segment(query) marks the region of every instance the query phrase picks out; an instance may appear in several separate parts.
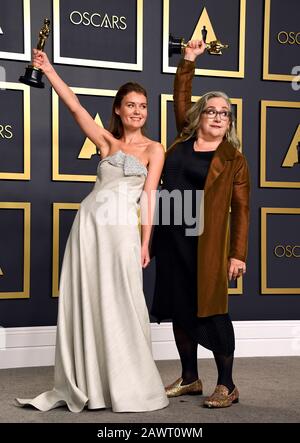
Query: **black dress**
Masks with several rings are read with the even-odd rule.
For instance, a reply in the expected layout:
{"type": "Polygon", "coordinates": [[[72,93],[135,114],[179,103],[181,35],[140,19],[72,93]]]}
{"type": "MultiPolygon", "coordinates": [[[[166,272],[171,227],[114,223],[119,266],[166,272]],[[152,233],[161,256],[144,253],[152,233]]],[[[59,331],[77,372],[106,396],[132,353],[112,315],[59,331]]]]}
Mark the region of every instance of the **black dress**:
{"type": "MultiPolygon", "coordinates": [[[[174,224],[174,209],[171,204],[171,223],[167,225],[162,225],[161,212],[164,199],[159,208],[159,224],[155,226],[153,238],[153,250],[156,261],[156,279],[154,297],[151,313],[159,321],[166,319],[171,319],[180,326],[198,343],[214,352],[230,356],[234,351],[234,333],[229,314],[224,314],[201,318],[197,317],[197,254],[198,236],[186,235],[188,228],[193,228],[183,220],[181,225],[174,224]]],[[[193,151],[194,138],[176,146],[174,150],[167,156],[163,172],[163,189],[169,191],[180,190],[182,198],[182,211],[185,206],[186,196],[183,191],[190,190],[192,195],[192,204],[189,208],[195,218],[198,204],[196,200],[196,191],[204,189],[205,182],[209,167],[215,151],[193,151]]]]}

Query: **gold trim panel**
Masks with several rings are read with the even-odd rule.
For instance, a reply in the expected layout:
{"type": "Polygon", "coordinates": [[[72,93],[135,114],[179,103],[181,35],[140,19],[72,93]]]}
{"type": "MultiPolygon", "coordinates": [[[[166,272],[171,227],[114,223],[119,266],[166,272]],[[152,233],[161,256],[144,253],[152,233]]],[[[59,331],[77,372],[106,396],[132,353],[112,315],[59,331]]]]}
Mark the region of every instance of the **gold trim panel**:
{"type": "Polygon", "coordinates": [[[0,209],[22,209],[24,212],[24,229],[23,234],[24,238],[23,245],[23,287],[22,291],[0,292],[0,299],[13,299],[30,298],[30,239],[31,231],[30,227],[31,221],[31,203],[27,202],[0,202],[0,209]]]}

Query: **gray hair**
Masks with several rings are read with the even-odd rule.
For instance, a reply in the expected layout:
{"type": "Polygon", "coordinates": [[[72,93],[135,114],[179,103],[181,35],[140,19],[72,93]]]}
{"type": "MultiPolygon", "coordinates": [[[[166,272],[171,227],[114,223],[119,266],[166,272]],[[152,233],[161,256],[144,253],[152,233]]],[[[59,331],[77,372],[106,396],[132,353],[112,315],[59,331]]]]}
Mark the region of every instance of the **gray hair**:
{"type": "MultiPolygon", "coordinates": [[[[220,91],[212,91],[205,94],[195,103],[191,107],[187,112],[186,119],[186,124],[180,136],[185,140],[189,139],[196,135],[197,130],[199,126],[199,120],[202,113],[206,106],[208,101],[212,98],[216,98],[220,97],[224,99],[229,107],[229,111],[232,112],[232,106],[231,102],[229,98],[224,92],[220,91]]],[[[233,145],[236,149],[240,149],[240,141],[238,138],[236,130],[235,118],[233,114],[231,114],[230,121],[229,129],[225,135],[224,138],[233,145]]]]}

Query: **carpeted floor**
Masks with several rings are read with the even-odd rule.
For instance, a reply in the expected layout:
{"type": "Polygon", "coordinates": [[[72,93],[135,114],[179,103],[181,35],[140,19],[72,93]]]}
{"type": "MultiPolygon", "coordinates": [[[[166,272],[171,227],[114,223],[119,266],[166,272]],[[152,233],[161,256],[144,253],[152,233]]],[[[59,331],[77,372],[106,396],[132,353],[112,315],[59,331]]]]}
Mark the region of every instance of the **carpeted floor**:
{"type": "MultiPolygon", "coordinates": [[[[236,358],[234,368],[234,380],[240,391],[240,403],[224,409],[207,409],[202,407],[203,396],[186,396],[170,399],[170,405],[165,409],[148,413],[114,413],[110,410],[84,411],[79,414],[71,413],[64,407],[47,412],[40,412],[28,407],[22,408],[15,406],[14,397],[30,398],[44,391],[52,388],[53,372],[53,367],[14,369],[0,370],[0,423],[70,423],[74,422],[89,423],[300,423],[300,357],[277,357],[275,358],[236,358]]],[[[199,374],[203,382],[204,396],[208,396],[213,392],[216,381],[216,372],[214,361],[209,359],[199,360],[199,374]]],[[[157,364],[165,384],[170,383],[180,376],[180,366],[179,361],[159,361],[157,364]]]]}

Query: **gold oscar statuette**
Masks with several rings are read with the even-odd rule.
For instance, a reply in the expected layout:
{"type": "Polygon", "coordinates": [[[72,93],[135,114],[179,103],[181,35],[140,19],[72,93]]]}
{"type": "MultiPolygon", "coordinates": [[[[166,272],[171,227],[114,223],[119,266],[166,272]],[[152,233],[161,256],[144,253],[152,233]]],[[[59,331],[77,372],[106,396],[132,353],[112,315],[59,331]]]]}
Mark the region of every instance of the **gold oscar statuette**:
{"type": "MultiPolygon", "coordinates": [[[[206,44],[206,49],[209,54],[214,55],[222,55],[222,49],[226,49],[230,46],[226,44],[222,44],[220,40],[214,40],[210,42],[206,42],[206,39],[207,31],[205,26],[203,26],[202,31],[202,38],[203,40],[206,44]]],[[[184,40],[183,38],[174,38],[171,34],[169,37],[169,57],[170,57],[174,54],[178,54],[183,53],[184,50],[187,45],[184,40]]]]}
{"type": "MultiPolygon", "coordinates": [[[[42,82],[42,78],[43,74],[42,70],[32,65],[26,67],[25,75],[20,77],[19,81],[27,85],[38,88],[44,88],[44,83],[42,82]]],[[[39,37],[38,42],[36,48],[42,51],[44,50],[45,43],[49,35],[50,31],[50,21],[48,18],[44,18],[44,23],[39,33],[39,37]]]]}

